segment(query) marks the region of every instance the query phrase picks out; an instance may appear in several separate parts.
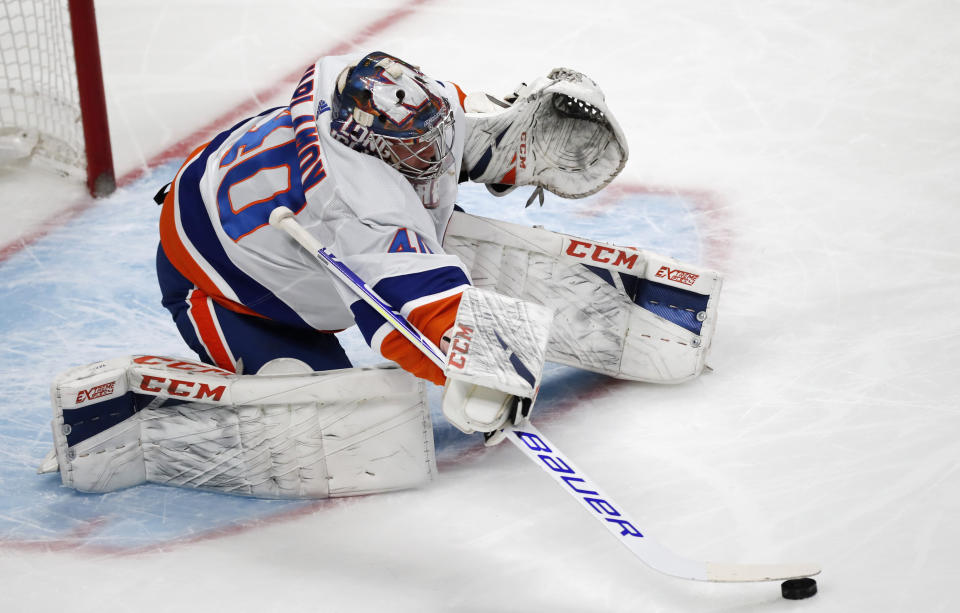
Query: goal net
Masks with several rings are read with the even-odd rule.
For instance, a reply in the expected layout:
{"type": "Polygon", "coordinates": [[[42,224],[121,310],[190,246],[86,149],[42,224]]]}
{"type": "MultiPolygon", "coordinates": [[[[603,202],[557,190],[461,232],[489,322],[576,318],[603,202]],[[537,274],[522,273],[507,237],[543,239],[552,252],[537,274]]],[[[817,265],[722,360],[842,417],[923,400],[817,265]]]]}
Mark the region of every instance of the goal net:
{"type": "Polygon", "coordinates": [[[26,158],[45,160],[61,170],[85,175],[91,194],[102,195],[112,191],[114,180],[94,14],[92,0],[1,0],[0,5],[0,162],[26,158]]]}

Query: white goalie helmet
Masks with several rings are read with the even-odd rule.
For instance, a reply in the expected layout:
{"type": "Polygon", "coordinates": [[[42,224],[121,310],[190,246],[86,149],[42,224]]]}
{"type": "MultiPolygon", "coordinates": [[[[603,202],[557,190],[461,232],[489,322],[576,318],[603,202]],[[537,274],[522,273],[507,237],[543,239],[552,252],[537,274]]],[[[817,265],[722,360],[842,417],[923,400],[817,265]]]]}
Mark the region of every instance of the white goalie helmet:
{"type": "Polygon", "coordinates": [[[423,195],[431,193],[430,185],[453,165],[454,119],[450,102],[443,96],[439,85],[427,77],[416,67],[383,52],[373,52],[342,72],[338,78],[332,108],[334,115],[331,128],[334,137],[356,150],[377,156],[409,179],[428,209],[437,204],[423,195]]]}

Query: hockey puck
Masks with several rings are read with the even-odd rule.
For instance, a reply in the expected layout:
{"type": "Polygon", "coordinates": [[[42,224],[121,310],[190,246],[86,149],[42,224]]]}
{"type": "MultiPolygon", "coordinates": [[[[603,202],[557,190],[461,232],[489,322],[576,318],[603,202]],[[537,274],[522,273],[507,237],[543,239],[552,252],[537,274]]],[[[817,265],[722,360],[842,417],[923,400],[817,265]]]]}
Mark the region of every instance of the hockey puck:
{"type": "Polygon", "coordinates": [[[793,579],[784,581],[781,586],[781,591],[783,598],[793,600],[805,599],[814,596],[817,592],[817,583],[813,578],[807,577],[808,578],[793,579]]]}

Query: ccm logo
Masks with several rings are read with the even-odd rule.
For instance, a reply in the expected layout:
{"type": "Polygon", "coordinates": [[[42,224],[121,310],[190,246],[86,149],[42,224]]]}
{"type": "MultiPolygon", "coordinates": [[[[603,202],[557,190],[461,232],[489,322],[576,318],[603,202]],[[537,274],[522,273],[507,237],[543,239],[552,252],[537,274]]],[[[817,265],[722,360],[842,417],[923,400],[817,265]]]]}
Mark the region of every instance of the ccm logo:
{"type": "Polygon", "coordinates": [[[213,388],[204,383],[195,384],[195,382],[171,379],[143,374],[139,389],[154,393],[165,393],[171,396],[186,397],[197,399],[209,398],[215,400],[220,400],[226,389],[225,385],[218,386],[213,388]],[[192,389],[196,384],[198,389],[192,389]]]}
{"type": "Polygon", "coordinates": [[[526,169],[527,145],[527,134],[525,131],[520,134],[520,140],[518,162],[520,169],[526,169]]]}
{"type": "Polygon", "coordinates": [[[618,267],[629,271],[635,266],[639,256],[638,252],[631,253],[620,248],[573,239],[566,239],[568,243],[565,251],[566,255],[576,258],[588,260],[602,264],[606,264],[610,267],[618,267]]]}
{"type": "Polygon", "coordinates": [[[655,276],[659,278],[667,278],[668,280],[687,285],[693,285],[699,277],[699,275],[676,269],[672,269],[666,266],[662,266],[657,272],[655,276]]]}
{"type": "Polygon", "coordinates": [[[449,365],[460,369],[464,368],[466,364],[466,358],[469,350],[473,332],[472,327],[461,324],[459,324],[450,347],[450,356],[448,362],[449,365]]]}
{"type": "Polygon", "coordinates": [[[111,382],[99,385],[86,390],[82,390],[78,393],[75,404],[80,404],[85,401],[100,398],[112,394],[114,390],[116,382],[111,382]]]}

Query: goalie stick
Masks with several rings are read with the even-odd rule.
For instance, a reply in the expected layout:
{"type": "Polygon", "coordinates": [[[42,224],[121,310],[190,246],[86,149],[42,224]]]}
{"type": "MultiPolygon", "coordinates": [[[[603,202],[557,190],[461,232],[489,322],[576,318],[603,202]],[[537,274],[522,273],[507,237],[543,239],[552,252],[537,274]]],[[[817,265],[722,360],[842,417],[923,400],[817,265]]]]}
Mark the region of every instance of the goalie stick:
{"type": "MultiPolygon", "coordinates": [[[[528,422],[522,426],[509,426],[503,430],[507,438],[529,459],[550,475],[566,492],[578,500],[581,505],[639,559],[651,568],[664,574],[683,579],[718,582],[749,582],[780,581],[814,576],[822,571],[816,564],[747,564],[704,562],[686,558],[665,547],[641,531],[633,520],[580,470],[558,451],[557,447],[528,422]]],[[[270,224],[286,232],[340,280],[345,283],[441,369],[445,367],[445,360],[439,349],[329,251],[297,222],[292,211],[285,207],[277,207],[270,215],[270,224]]]]}
{"type": "Polygon", "coordinates": [[[605,493],[578,468],[558,451],[555,445],[547,440],[541,432],[529,423],[506,429],[507,437],[530,459],[549,474],[592,515],[603,523],[614,536],[638,558],[654,570],[675,577],[692,580],[722,582],[744,582],[777,581],[807,577],[819,574],[820,568],[813,564],[743,564],[704,562],[685,558],[662,545],[637,528],[637,524],[605,493]]]}
{"type": "Polygon", "coordinates": [[[280,206],[273,210],[269,218],[270,224],[283,230],[293,238],[341,281],[349,287],[408,340],[416,346],[442,370],[445,366],[445,359],[440,349],[408,322],[405,318],[374,291],[348,267],[341,262],[312,235],[297,222],[292,211],[286,207],[280,206]]]}

